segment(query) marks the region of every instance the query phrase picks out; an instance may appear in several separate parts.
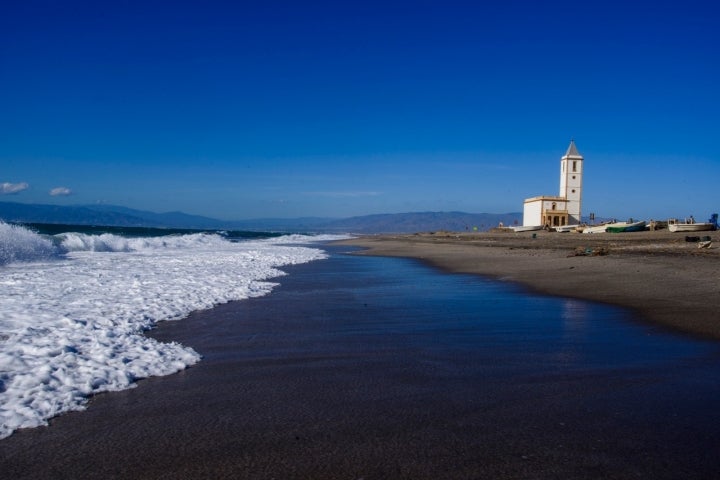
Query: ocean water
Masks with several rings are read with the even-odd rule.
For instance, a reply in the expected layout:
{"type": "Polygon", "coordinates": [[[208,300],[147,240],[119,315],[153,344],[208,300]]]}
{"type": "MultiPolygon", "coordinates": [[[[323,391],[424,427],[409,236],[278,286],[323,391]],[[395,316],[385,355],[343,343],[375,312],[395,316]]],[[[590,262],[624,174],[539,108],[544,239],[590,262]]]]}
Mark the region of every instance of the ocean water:
{"type": "Polygon", "coordinates": [[[82,409],[90,395],[132,388],[137,379],[175,373],[201,360],[200,355],[191,348],[175,343],[162,343],[141,334],[160,321],[181,319],[194,311],[207,309],[219,304],[268,294],[276,284],[268,280],[284,275],[280,267],[326,258],[325,252],[307,244],[338,237],[221,232],[55,226],[34,226],[30,228],[0,222],[0,438],[5,438],[17,429],[45,425],[48,419],[63,412],[82,409]]]}

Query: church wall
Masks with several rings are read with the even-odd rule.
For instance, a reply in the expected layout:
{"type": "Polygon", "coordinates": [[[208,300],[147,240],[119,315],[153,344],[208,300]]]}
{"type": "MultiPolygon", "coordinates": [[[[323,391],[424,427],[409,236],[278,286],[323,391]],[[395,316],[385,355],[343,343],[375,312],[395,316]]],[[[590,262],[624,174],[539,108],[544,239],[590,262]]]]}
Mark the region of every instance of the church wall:
{"type": "Polygon", "coordinates": [[[561,158],[560,173],[560,190],[558,196],[541,196],[525,199],[523,214],[523,225],[530,226],[550,224],[550,226],[567,224],[574,225],[581,223],[582,181],[584,160],[577,150],[572,140],[565,155],[561,158]]]}
{"type": "Polygon", "coordinates": [[[537,200],[535,201],[526,201],[524,205],[523,218],[523,225],[527,226],[531,226],[542,225],[541,216],[542,218],[542,200],[537,200]]]}

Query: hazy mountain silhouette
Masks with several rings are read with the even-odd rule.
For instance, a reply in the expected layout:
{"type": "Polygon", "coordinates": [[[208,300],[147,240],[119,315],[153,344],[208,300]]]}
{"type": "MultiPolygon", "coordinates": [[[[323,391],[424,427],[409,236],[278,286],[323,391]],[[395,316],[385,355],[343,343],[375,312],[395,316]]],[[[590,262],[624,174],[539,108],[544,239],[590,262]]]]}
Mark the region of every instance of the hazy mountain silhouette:
{"type": "Polygon", "coordinates": [[[179,212],[158,213],[111,205],[91,205],[65,206],[0,202],[0,219],[8,222],[119,226],[171,228],[220,229],[257,231],[363,233],[408,233],[443,230],[452,231],[484,231],[497,226],[502,222],[505,226],[521,223],[522,213],[503,214],[452,212],[420,212],[366,215],[341,219],[317,217],[289,218],[265,218],[231,221],[222,220],[179,212]]]}

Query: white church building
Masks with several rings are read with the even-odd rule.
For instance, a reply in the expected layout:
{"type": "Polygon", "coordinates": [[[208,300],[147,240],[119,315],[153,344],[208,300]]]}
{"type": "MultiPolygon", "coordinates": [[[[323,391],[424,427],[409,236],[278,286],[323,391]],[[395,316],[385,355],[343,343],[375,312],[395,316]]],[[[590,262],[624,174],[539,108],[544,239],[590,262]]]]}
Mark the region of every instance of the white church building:
{"type": "Polygon", "coordinates": [[[524,199],[523,226],[540,226],[555,227],[567,225],[577,225],[581,223],[582,182],[583,168],[583,156],[579,153],[573,139],[560,163],[560,187],[558,196],[540,196],[524,199]]]}

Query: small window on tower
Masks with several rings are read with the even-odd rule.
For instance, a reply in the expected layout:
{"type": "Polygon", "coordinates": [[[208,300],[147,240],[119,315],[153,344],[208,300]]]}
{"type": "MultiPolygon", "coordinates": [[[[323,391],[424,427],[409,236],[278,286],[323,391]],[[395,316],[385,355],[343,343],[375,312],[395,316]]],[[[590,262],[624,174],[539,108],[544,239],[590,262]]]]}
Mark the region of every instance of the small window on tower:
{"type": "Polygon", "coordinates": [[[574,189],[572,189],[572,193],[575,193],[577,191],[574,189]]]}
{"type": "Polygon", "coordinates": [[[573,161],[573,169],[572,167],[573,172],[576,172],[577,170],[577,161],[573,161]]]}
{"type": "Polygon", "coordinates": [[[573,174],[572,179],[576,179],[576,176],[574,175],[573,174]]]}

